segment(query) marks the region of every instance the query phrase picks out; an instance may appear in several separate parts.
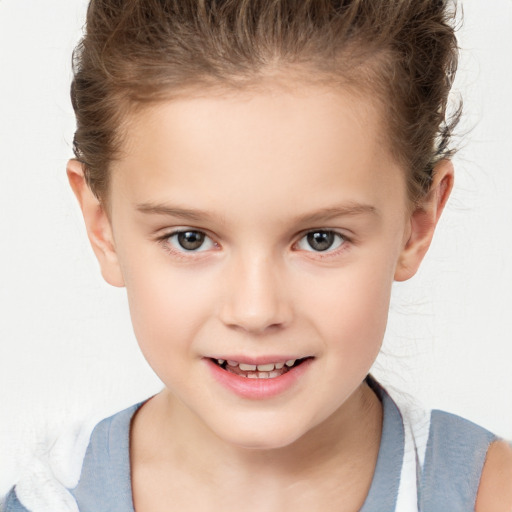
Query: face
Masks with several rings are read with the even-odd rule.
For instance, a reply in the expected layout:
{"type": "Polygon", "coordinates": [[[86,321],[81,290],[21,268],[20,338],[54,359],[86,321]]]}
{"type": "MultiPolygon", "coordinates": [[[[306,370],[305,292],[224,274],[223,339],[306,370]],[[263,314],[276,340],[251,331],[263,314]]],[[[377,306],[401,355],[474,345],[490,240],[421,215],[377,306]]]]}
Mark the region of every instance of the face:
{"type": "Polygon", "coordinates": [[[107,280],[126,286],[135,333],[146,359],[166,386],[166,391],[200,422],[223,439],[238,446],[268,448],[286,446],[341,412],[363,381],[379,351],[386,326],[391,287],[412,230],[403,170],[390,157],[378,111],[368,100],[343,91],[311,87],[295,91],[275,88],[257,93],[215,95],[175,100],[145,110],[130,120],[124,155],[113,167],[109,200],[113,252],[105,267],[118,265],[120,278],[107,280]]]}

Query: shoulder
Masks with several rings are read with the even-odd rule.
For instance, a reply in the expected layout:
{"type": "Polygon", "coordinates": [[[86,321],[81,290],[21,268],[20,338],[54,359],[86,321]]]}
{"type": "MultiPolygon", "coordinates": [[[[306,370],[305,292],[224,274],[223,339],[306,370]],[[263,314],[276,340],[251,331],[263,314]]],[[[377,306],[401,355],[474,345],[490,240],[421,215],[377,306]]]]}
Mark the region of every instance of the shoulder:
{"type": "Polygon", "coordinates": [[[101,510],[133,512],[130,467],[130,431],[132,418],[141,404],[137,404],[100,422],[95,428],[91,435],[90,441],[84,459],[81,475],[77,485],[72,489],[72,493],[81,510],[101,510]]]}
{"type": "Polygon", "coordinates": [[[14,489],[12,489],[5,498],[5,499],[0,505],[0,510],[3,512],[29,512],[19,501],[17,497],[14,489]]]}
{"type": "Polygon", "coordinates": [[[21,479],[6,497],[0,508],[1,512],[24,512],[42,509],[63,512],[77,512],[81,499],[89,500],[90,496],[97,497],[97,501],[102,500],[98,489],[107,488],[112,481],[111,474],[118,473],[116,465],[121,465],[123,472],[129,474],[129,453],[128,449],[129,431],[131,418],[140,405],[140,403],[99,422],[95,427],[95,421],[78,421],[71,427],[66,427],[58,434],[51,437],[34,452],[21,479]]]}
{"type": "MultiPolygon", "coordinates": [[[[474,510],[481,482],[487,481],[483,472],[492,471],[495,446],[501,446],[494,434],[470,421],[450,413],[432,409],[428,415],[428,420],[419,431],[413,426],[414,435],[421,476],[418,482],[418,498],[423,510],[456,510],[474,510]]],[[[481,508],[476,512],[512,512],[512,508],[492,509],[487,505],[489,498],[485,502],[481,501],[481,508]]],[[[491,473],[490,480],[494,485],[498,485],[491,473]]],[[[492,494],[494,487],[487,492],[492,494]]],[[[485,500],[483,493],[480,499],[485,500]]]]}
{"type": "Polygon", "coordinates": [[[83,461],[92,427],[91,422],[78,422],[74,421],[56,431],[44,434],[43,440],[37,443],[31,452],[23,466],[22,476],[7,496],[2,509],[5,512],[23,512],[37,510],[49,510],[63,512],[74,512],[78,510],[74,499],[69,489],[78,482],[83,461]]]}
{"type": "Polygon", "coordinates": [[[512,512],[512,446],[504,441],[498,441],[491,444],[488,451],[481,477],[477,498],[475,512],[512,512]]]}
{"type": "Polygon", "coordinates": [[[437,483],[432,489],[441,484],[441,480],[446,480],[444,486],[453,489],[473,489],[476,494],[489,448],[498,439],[494,434],[470,421],[456,415],[442,411],[432,410],[431,415],[430,426],[425,458],[424,473],[429,480],[437,483]]]}

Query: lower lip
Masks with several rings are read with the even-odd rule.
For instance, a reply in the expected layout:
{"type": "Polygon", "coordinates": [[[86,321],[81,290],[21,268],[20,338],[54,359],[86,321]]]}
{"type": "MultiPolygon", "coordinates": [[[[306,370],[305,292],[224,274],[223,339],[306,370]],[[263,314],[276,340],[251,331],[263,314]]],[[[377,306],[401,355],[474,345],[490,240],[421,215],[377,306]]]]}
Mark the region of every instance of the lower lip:
{"type": "Polygon", "coordinates": [[[266,379],[253,379],[240,376],[223,369],[210,359],[205,359],[206,362],[215,379],[223,386],[241,397],[256,400],[262,400],[274,397],[283,393],[292,388],[295,384],[308,369],[313,359],[310,358],[278,377],[266,379]]]}

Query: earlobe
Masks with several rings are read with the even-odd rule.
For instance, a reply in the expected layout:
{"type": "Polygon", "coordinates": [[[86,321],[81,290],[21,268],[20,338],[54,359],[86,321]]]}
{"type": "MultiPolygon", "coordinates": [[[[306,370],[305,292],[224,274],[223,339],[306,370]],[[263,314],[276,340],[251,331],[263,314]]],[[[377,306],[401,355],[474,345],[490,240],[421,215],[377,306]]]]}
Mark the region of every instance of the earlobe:
{"type": "Polygon", "coordinates": [[[88,186],[85,179],[82,164],[76,160],[69,160],[67,167],[67,174],[70,185],[80,205],[85,223],[89,240],[100,265],[102,275],[107,282],[114,286],[120,287],[124,286],[124,281],[116,252],[115,247],[111,223],[107,213],[104,207],[88,186]]]}
{"type": "Polygon", "coordinates": [[[424,199],[416,206],[409,219],[409,227],[406,239],[398,261],[394,277],[396,281],[404,281],[411,278],[417,271],[430,245],[438,222],[453,187],[454,173],[452,162],[448,160],[443,160],[436,165],[433,174],[433,180],[430,191],[424,199]]]}

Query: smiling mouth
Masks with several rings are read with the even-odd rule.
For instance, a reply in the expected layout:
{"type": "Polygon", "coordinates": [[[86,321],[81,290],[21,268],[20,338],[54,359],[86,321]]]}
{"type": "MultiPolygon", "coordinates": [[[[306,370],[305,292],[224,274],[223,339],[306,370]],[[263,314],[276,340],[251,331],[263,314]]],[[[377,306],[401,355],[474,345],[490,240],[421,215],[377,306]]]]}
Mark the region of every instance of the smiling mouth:
{"type": "Polygon", "coordinates": [[[294,359],[283,362],[255,365],[247,364],[229,360],[217,359],[211,359],[211,361],[224,370],[228,372],[245,378],[254,379],[273,379],[281,376],[293,369],[299,366],[307,360],[313,357],[304,357],[306,358],[294,359]]]}

